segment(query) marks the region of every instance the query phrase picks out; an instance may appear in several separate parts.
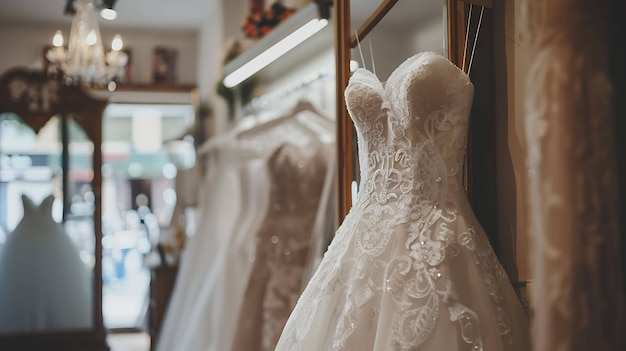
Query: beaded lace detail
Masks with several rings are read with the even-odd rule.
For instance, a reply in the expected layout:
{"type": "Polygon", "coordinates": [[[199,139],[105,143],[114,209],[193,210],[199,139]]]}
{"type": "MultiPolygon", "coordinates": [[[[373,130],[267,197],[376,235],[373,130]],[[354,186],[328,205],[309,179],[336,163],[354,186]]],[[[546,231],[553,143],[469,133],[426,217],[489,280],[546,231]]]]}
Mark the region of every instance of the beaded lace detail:
{"type": "Polygon", "coordinates": [[[457,325],[458,336],[469,350],[484,350],[478,313],[464,304],[456,289],[454,273],[448,261],[457,257],[479,267],[481,291],[489,295],[490,309],[496,315],[498,332],[506,344],[513,342],[508,315],[502,305],[503,296],[500,288],[510,282],[467,204],[462,185],[462,170],[469,116],[473,95],[473,86],[467,76],[445,58],[433,53],[421,53],[408,59],[395,70],[384,85],[372,72],[360,68],[354,73],[345,92],[346,103],[357,132],[361,182],[357,202],[339,229],[320,266],[301,298],[292,317],[293,328],[286,328],[282,337],[286,350],[300,350],[312,328],[318,312],[329,295],[337,296],[334,315],[337,325],[330,326],[333,341],[326,346],[330,350],[360,350],[357,329],[368,328],[372,334],[379,328],[390,328],[389,340],[383,350],[417,350],[429,337],[444,316],[457,325]],[[384,321],[381,315],[383,308],[390,309],[392,316],[384,321]],[[363,322],[364,314],[370,322],[363,322]]]}

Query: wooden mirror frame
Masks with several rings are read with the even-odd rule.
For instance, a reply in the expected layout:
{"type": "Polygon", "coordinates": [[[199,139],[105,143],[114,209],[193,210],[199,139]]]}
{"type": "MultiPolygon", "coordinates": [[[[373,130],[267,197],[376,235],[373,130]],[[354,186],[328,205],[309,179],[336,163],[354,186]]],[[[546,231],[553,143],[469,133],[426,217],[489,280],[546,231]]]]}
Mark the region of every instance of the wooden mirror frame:
{"type": "MultiPolygon", "coordinates": [[[[338,173],[338,217],[339,223],[344,219],[351,207],[351,184],[354,172],[352,159],[354,159],[352,125],[346,108],[343,94],[350,77],[350,69],[351,49],[356,46],[356,36],[352,35],[350,19],[350,0],[334,0],[335,14],[334,22],[335,26],[336,80],[337,151],[338,173]]],[[[476,140],[483,140],[484,133],[491,133],[488,128],[479,137],[472,138],[472,127],[468,139],[466,170],[466,182],[468,194],[473,206],[489,208],[491,215],[480,220],[493,241],[497,239],[493,233],[497,228],[497,222],[495,195],[495,161],[491,165],[487,170],[474,167],[473,154],[480,154],[495,160],[495,142],[493,137],[487,138],[487,147],[477,148],[476,140]],[[493,187],[492,196],[487,198],[472,196],[478,190],[486,187],[493,187]]],[[[468,10],[470,4],[493,8],[493,0],[447,0],[447,13],[448,59],[458,66],[462,67],[463,54],[467,24],[468,10]]],[[[391,9],[400,0],[384,0],[358,30],[361,41],[391,9]]],[[[485,106],[476,106],[481,112],[482,116],[472,118],[472,124],[477,124],[476,119],[492,126],[495,107],[492,100],[485,106]]],[[[492,76],[487,75],[487,79],[482,79],[475,83],[477,95],[479,91],[489,91],[493,89],[492,76]]],[[[492,31],[489,24],[483,23],[481,31],[481,42],[492,42],[492,31]]],[[[474,71],[479,66],[491,68],[491,64],[484,60],[479,63],[474,62],[474,71]]],[[[489,43],[482,51],[487,53],[490,49],[489,43]]]]}
{"type": "Polygon", "coordinates": [[[15,351],[27,350],[66,351],[70,350],[101,351],[109,350],[106,340],[106,331],[104,327],[102,309],[102,240],[101,177],[102,155],[101,151],[102,135],[102,114],[108,100],[97,99],[88,95],[79,87],[65,85],[62,80],[49,77],[42,71],[37,71],[19,68],[8,71],[0,77],[0,113],[12,112],[18,115],[37,133],[54,116],[61,116],[63,151],[62,157],[63,171],[64,216],[67,210],[68,160],[68,146],[67,119],[71,116],[85,131],[94,146],[92,162],[93,172],[92,189],[95,196],[93,213],[95,242],[95,262],[93,270],[93,324],[91,328],[76,330],[66,330],[0,335],[0,349],[15,351]]]}

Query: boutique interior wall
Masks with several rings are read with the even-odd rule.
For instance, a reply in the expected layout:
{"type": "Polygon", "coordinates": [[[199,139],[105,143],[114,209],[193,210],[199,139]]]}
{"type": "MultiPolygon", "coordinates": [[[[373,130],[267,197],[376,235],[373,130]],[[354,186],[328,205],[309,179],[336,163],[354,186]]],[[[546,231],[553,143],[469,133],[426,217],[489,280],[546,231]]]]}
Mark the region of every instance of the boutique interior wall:
{"type": "MultiPolygon", "coordinates": [[[[198,79],[198,34],[196,30],[169,29],[161,29],[157,28],[149,30],[133,28],[122,28],[101,26],[102,39],[105,44],[105,50],[109,49],[111,40],[115,34],[121,34],[124,41],[124,47],[130,49],[133,69],[133,82],[140,83],[151,83],[151,57],[153,48],[159,46],[175,49],[178,51],[178,83],[195,83],[198,79]]],[[[42,68],[43,49],[51,44],[53,35],[57,29],[62,30],[66,41],[68,40],[70,25],[69,23],[63,25],[42,23],[20,22],[9,23],[5,22],[0,24],[0,45],[3,49],[0,58],[0,72],[4,72],[9,69],[18,66],[25,66],[33,68],[42,68]]]]}

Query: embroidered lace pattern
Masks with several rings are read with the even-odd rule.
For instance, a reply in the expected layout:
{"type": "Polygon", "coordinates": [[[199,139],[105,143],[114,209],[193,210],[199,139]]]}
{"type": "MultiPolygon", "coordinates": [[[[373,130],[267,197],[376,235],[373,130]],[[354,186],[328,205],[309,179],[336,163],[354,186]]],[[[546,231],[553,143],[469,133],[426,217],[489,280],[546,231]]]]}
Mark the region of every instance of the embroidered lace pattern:
{"type": "Polygon", "coordinates": [[[370,348],[385,350],[419,350],[444,317],[455,324],[458,336],[469,350],[483,350],[484,335],[480,333],[480,318],[476,312],[464,303],[455,286],[454,272],[450,269],[450,260],[465,260],[464,264],[478,267],[481,288],[476,294],[488,293],[491,313],[497,321],[497,332],[505,344],[513,343],[508,314],[503,306],[502,286],[510,284],[506,275],[467,203],[462,186],[462,170],[473,87],[467,76],[445,58],[433,53],[422,53],[408,59],[393,72],[384,85],[373,73],[361,68],[354,73],[345,92],[346,104],[357,130],[361,183],[357,201],[339,229],[320,266],[302,296],[276,350],[300,350],[312,329],[318,327],[316,317],[329,297],[333,295],[333,319],[337,325],[328,326],[331,336],[325,350],[361,350],[358,338],[366,334],[357,330],[379,333],[381,328],[389,328],[385,345],[370,348]],[[383,309],[387,309],[389,317],[382,317],[383,309]]]}
{"type": "Polygon", "coordinates": [[[274,151],[268,162],[271,187],[269,209],[256,237],[257,243],[252,270],[245,294],[239,320],[233,350],[252,351],[257,350],[270,351],[274,349],[286,322],[301,292],[302,278],[307,261],[315,217],[325,177],[329,149],[324,145],[312,150],[304,150],[292,144],[285,144],[274,151]],[[307,155],[304,151],[308,151],[313,155],[307,155]]]}

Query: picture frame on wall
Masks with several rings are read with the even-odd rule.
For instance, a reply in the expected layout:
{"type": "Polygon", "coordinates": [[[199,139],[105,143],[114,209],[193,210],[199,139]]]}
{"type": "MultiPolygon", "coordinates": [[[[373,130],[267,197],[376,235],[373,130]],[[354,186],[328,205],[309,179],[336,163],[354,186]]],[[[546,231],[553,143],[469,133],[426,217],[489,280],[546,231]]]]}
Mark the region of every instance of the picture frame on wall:
{"type": "Polygon", "coordinates": [[[122,83],[126,83],[133,82],[135,77],[134,76],[134,67],[133,63],[132,50],[129,48],[123,48],[122,51],[127,54],[128,59],[126,67],[125,66],[124,76],[121,82],[122,83]]]}
{"type": "Polygon", "coordinates": [[[176,49],[164,47],[154,47],[152,54],[152,83],[174,83],[177,79],[177,70],[178,52],[176,49]]]}

